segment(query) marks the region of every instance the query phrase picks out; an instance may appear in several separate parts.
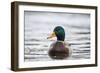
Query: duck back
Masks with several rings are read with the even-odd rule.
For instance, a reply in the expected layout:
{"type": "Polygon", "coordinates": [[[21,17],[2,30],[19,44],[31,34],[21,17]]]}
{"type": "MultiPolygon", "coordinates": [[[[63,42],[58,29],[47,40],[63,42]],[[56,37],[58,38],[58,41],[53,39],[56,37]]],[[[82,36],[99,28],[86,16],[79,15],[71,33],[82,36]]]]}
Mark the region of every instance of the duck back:
{"type": "Polygon", "coordinates": [[[64,59],[68,57],[69,55],[69,49],[70,48],[66,47],[65,43],[61,42],[57,42],[53,44],[50,49],[48,53],[51,58],[54,59],[64,59]]]}

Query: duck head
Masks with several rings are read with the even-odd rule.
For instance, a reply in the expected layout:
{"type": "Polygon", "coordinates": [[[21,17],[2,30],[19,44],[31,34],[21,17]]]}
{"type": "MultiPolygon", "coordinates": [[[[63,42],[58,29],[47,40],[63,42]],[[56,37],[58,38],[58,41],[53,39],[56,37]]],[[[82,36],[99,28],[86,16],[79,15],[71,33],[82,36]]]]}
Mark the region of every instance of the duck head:
{"type": "Polygon", "coordinates": [[[64,41],[65,37],[65,31],[63,27],[59,26],[58,26],[54,28],[53,33],[46,39],[54,38],[52,37],[57,37],[57,41],[64,41]]]}

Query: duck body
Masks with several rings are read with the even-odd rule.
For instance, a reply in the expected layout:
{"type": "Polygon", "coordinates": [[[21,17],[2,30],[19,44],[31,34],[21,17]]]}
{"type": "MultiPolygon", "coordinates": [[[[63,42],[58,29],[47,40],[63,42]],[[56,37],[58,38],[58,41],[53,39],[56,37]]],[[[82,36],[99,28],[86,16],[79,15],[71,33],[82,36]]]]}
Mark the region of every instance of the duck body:
{"type": "Polygon", "coordinates": [[[56,28],[54,29],[52,34],[48,37],[48,39],[53,37],[57,37],[57,41],[50,46],[50,50],[48,51],[48,55],[53,59],[64,59],[68,57],[69,57],[70,51],[69,45],[65,43],[64,39],[65,41],[65,31],[63,27],[59,26],[56,26],[58,27],[54,27],[56,28]]]}
{"type": "Polygon", "coordinates": [[[65,46],[67,45],[63,42],[58,41],[52,44],[50,49],[48,53],[49,55],[52,59],[66,59],[69,55],[69,48],[65,46]]]}

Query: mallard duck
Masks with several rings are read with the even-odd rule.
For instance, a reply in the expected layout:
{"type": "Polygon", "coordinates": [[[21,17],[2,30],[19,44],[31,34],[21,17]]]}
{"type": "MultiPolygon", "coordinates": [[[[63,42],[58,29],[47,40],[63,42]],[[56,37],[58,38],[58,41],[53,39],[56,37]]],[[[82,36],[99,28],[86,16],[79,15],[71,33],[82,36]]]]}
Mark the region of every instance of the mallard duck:
{"type": "Polygon", "coordinates": [[[64,42],[66,41],[64,41],[65,39],[65,31],[63,27],[59,26],[55,27],[52,34],[48,37],[46,38],[49,39],[55,37],[57,37],[57,41],[52,44],[48,53],[49,56],[53,59],[67,59],[65,58],[69,57],[69,51],[70,49],[68,44],[64,42]]]}

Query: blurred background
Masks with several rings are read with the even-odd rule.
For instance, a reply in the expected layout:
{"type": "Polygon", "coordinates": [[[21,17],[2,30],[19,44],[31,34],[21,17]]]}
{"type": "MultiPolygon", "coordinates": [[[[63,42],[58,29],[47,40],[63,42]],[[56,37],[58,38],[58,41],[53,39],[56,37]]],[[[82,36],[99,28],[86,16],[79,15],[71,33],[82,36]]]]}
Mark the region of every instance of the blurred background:
{"type": "Polygon", "coordinates": [[[68,60],[85,59],[89,59],[90,57],[90,50],[91,52],[90,45],[91,44],[90,41],[90,14],[79,13],[75,13],[59,12],[51,12],[35,11],[25,11],[24,20],[25,18],[24,24],[25,28],[24,29],[25,33],[24,31],[24,47],[25,51],[24,58],[25,61],[48,61],[52,60],[48,55],[48,50],[50,49],[50,45],[55,41],[53,40],[48,40],[47,38],[53,31],[56,26],[62,26],[65,30],[66,35],[65,36],[65,42],[69,43],[72,53],[70,57],[66,59],[68,60]]]}

